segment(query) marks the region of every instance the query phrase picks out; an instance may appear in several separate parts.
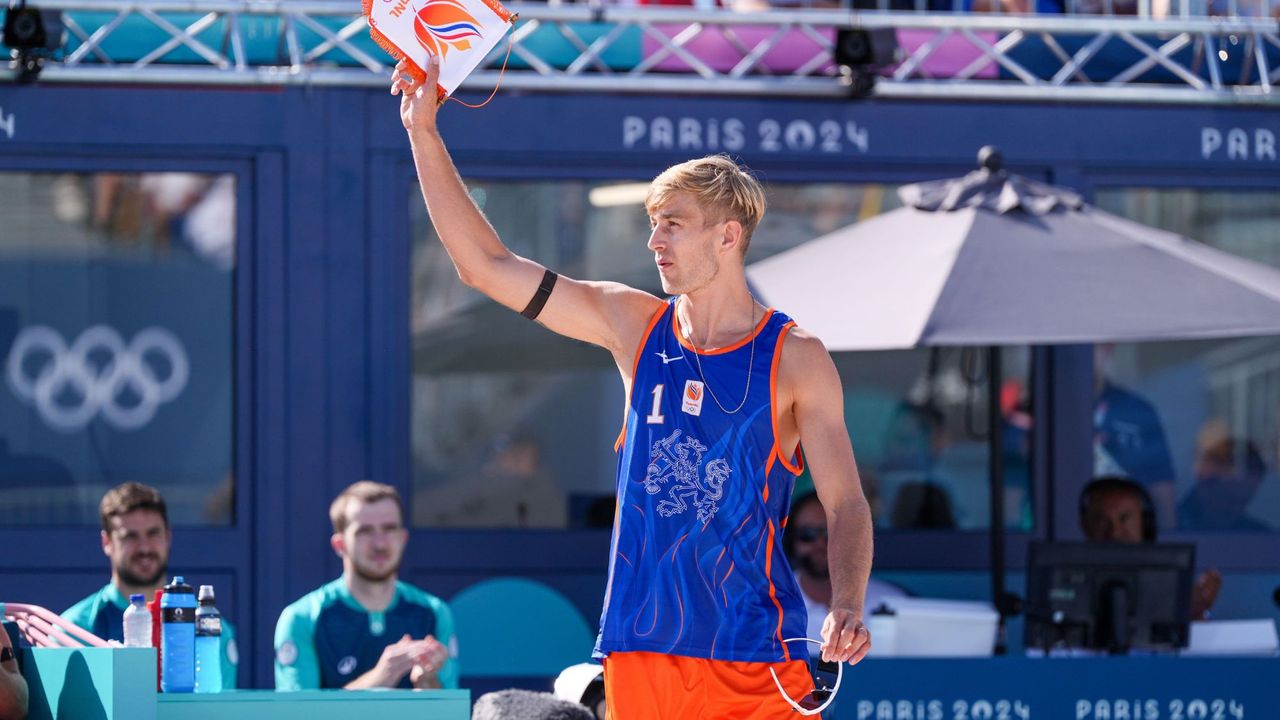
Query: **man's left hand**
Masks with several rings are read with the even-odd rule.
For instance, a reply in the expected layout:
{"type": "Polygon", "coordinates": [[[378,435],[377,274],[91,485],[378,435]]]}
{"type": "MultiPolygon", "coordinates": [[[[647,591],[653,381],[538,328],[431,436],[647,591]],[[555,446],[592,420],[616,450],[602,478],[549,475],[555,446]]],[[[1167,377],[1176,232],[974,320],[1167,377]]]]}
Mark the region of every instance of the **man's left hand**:
{"type": "Polygon", "coordinates": [[[853,665],[862,660],[871,647],[870,633],[862,621],[859,614],[847,609],[836,608],[831,610],[823,624],[821,654],[823,660],[829,662],[847,662],[853,665]]]}
{"type": "Polygon", "coordinates": [[[440,671],[444,664],[448,660],[449,652],[447,648],[432,636],[428,636],[423,641],[426,646],[426,650],[410,672],[410,682],[416,688],[438,688],[442,686],[438,676],[440,671]]]}

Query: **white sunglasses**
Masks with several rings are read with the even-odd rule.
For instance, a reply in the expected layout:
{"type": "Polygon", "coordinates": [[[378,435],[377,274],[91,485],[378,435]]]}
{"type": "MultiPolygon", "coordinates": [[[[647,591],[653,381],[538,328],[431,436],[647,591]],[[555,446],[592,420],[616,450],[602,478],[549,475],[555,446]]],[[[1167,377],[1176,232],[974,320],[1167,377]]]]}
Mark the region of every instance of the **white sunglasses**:
{"type": "MultiPolygon", "coordinates": [[[[820,693],[828,695],[826,699],[819,707],[811,709],[805,708],[792,698],[788,694],[781,684],[772,666],[769,669],[778,690],[795,711],[807,716],[817,715],[824,711],[834,700],[841,684],[844,662],[836,662],[836,681],[834,686],[830,688],[823,686],[812,691],[816,695],[820,693]]],[[[806,642],[821,646],[821,641],[803,637],[787,639],[783,643],[800,642],[806,642]]]]}

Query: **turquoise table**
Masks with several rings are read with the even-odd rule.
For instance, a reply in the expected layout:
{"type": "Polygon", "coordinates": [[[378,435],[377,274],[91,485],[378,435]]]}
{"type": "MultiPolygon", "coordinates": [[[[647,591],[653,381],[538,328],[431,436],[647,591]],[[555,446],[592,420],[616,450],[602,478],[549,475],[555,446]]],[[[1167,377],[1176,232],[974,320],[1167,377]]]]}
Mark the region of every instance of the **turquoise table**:
{"type": "Polygon", "coordinates": [[[303,720],[346,720],[362,717],[384,720],[467,720],[470,716],[470,693],[466,690],[413,691],[408,690],[360,691],[321,690],[284,693],[257,690],[228,692],[215,695],[158,695],[157,720],[303,720]]]}
{"type": "Polygon", "coordinates": [[[267,691],[234,691],[212,695],[177,694],[166,695],[155,692],[155,650],[89,648],[85,649],[31,649],[19,651],[19,660],[30,689],[31,700],[29,720],[205,720],[233,718],[239,720],[347,720],[356,716],[384,720],[467,720],[470,716],[470,691],[462,690],[309,691],[286,693],[267,691]]]}

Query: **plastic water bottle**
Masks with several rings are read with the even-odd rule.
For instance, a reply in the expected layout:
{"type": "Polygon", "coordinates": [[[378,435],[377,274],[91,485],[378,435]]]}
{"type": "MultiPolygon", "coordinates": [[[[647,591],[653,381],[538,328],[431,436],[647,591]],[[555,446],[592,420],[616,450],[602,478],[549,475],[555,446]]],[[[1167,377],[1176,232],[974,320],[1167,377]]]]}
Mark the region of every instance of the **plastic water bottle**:
{"type": "Polygon", "coordinates": [[[161,687],[163,692],[190,692],[194,691],[195,621],[196,598],[192,586],[185,584],[183,576],[175,576],[171,584],[165,587],[165,593],[162,597],[162,623],[161,640],[162,660],[161,687]]]}
{"type": "Polygon", "coordinates": [[[195,645],[195,693],[216,693],[222,691],[221,656],[221,616],[215,606],[215,594],[211,585],[201,585],[198,596],[199,606],[196,612],[195,645]]]}
{"type": "Polygon", "coordinates": [[[126,647],[152,647],[152,635],[151,631],[152,619],[151,613],[146,604],[145,596],[141,594],[131,594],[130,599],[130,605],[123,614],[124,643],[126,647]]]}
{"type": "Polygon", "coordinates": [[[155,590],[153,599],[147,605],[152,618],[151,637],[151,644],[157,651],[155,674],[155,685],[157,693],[161,691],[161,685],[163,662],[162,637],[162,599],[165,591],[161,588],[155,590]]]}

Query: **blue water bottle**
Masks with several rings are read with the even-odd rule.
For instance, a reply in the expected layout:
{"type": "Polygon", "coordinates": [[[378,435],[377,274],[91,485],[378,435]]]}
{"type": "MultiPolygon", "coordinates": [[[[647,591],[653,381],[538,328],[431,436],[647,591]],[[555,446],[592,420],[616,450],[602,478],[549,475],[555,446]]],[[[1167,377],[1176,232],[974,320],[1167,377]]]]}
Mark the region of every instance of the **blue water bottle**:
{"type": "Polygon", "coordinates": [[[194,686],[196,598],[192,586],[185,584],[183,576],[175,576],[171,584],[165,587],[162,602],[161,655],[162,661],[161,688],[164,693],[193,692],[194,686]]]}
{"type": "Polygon", "coordinates": [[[221,657],[221,616],[215,605],[215,594],[211,585],[201,585],[198,596],[199,607],[196,611],[195,664],[195,693],[217,693],[222,691],[221,657]]]}

